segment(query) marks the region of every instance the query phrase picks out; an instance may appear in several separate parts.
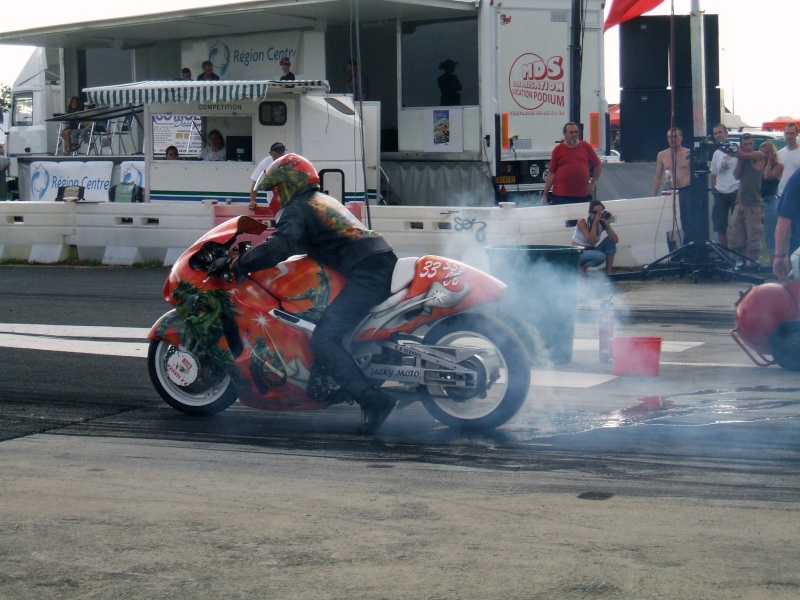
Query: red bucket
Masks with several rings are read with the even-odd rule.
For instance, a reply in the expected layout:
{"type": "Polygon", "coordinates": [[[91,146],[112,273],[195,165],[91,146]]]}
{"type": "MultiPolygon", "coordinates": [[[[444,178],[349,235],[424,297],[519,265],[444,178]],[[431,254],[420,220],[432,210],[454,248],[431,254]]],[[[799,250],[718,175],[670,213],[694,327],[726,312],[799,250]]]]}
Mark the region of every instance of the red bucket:
{"type": "Polygon", "coordinates": [[[642,376],[658,376],[660,371],[660,356],[662,337],[613,337],[612,342],[613,372],[617,376],[637,375],[642,376]]]}

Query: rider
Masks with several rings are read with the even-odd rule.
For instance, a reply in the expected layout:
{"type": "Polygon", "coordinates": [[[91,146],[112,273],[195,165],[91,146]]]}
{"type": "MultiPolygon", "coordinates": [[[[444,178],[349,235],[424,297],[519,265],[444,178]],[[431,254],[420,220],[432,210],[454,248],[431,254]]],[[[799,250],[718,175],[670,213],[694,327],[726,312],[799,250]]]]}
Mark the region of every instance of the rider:
{"type": "Polygon", "coordinates": [[[313,165],[304,157],[291,153],[280,157],[271,164],[257,183],[258,190],[272,190],[280,206],[274,233],[265,241],[238,257],[221,258],[210,267],[208,274],[223,276],[231,272],[239,278],[249,272],[270,268],[291,256],[302,253],[346,276],[345,286],[325,310],[310,339],[310,347],[315,357],[314,371],[321,367],[361,405],[365,421],[359,428],[359,433],[372,433],[379,428],[394,408],[396,401],[369,381],[342,344],[344,339],[362,319],[369,309],[389,297],[392,274],[397,258],[392,248],[383,236],[367,229],[337,200],[320,192],[319,177],[313,165]]]}

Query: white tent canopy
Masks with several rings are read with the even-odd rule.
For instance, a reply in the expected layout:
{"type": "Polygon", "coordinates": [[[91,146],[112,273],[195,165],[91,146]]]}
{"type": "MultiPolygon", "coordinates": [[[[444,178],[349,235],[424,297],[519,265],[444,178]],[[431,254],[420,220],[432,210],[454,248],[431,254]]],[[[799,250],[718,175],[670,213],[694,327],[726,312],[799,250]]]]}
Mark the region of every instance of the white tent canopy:
{"type": "Polygon", "coordinates": [[[99,105],[144,104],[182,102],[225,102],[246,99],[255,100],[264,99],[271,93],[305,93],[313,91],[327,93],[330,88],[327,81],[319,80],[300,80],[292,81],[265,80],[257,81],[150,81],[83,89],[89,102],[99,105]]]}

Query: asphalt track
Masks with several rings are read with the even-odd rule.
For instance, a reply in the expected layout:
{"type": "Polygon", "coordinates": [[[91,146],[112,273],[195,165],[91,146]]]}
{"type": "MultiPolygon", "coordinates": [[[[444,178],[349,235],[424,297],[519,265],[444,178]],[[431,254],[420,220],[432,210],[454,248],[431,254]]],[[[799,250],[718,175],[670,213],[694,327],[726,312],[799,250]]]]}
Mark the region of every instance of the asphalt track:
{"type": "MultiPolygon", "coordinates": [[[[63,489],[65,505],[91,505],[110,491],[91,473],[114,469],[116,482],[130,491],[127,500],[137,507],[148,502],[135,492],[151,486],[141,464],[160,474],[192,456],[210,463],[215,477],[236,488],[244,499],[267,473],[286,486],[293,478],[279,464],[310,469],[314,480],[303,478],[303,492],[320,496],[320,505],[302,507],[318,519],[322,538],[367,552],[322,588],[311,585],[314,570],[298,558],[296,580],[308,585],[294,588],[288,580],[270,588],[279,597],[496,598],[615,597],[790,598],[800,594],[797,554],[796,517],[800,488],[800,375],[776,367],[756,368],[729,337],[735,300],[747,284],[677,280],[614,283],[618,335],[654,335],[664,338],[659,377],[614,377],[612,367],[597,360],[597,297],[611,288],[597,280],[581,294],[572,364],[534,369],[529,399],[514,421],[493,432],[467,435],[439,426],[418,403],[394,412],[376,438],[355,436],[359,410],[346,406],[310,413],[271,413],[235,406],[212,418],[188,418],[165,405],[150,386],[145,363],[146,342],[139,337],[169,307],[160,296],[166,269],[0,266],[0,458],[0,597],[103,597],[129,588],[132,597],[215,597],[191,584],[184,594],[135,570],[152,543],[142,544],[135,559],[117,557],[113,580],[86,565],[87,557],[104,555],[94,542],[72,540],[74,527],[91,527],[90,515],[74,514],[75,523],[68,529],[52,504],[31,501],[37,487],[63,489]],[[460,542],[426,517],[424,504],[442,492],[476,507],[493,496],[518,518],[520,536],[536,523],[547,541],[564,536],[526,512],[533,506],[560,506],[558,519],[597,519],[573,499],[602,501],[607,511],[630,525],[629,549],[618,539],[620,524],[565,547],[553,549],[574,575],[573,586],[547,570],[520,573],[515,560],[499,560],[524,551],[525,543],[510,529],[491,563],[499,577],[471,579],[451,554],[460,542]],[[379,498],[401,470],[407,484],[397,496],[426,528],[431,546],[413,560],[425,592],[410,579],[376,587],[357,565],[380,574],[382,562],[361,547],[373,534],[362,531],[352,540],[346,528],[334,536],[325,517],[324,485],[351,480],[352,489],[338,489],[330,503],[342,510],[343,497],[362,505],[371,494],[379,498]],[[612,564],[619,556],[656,545],[682,569],[661,573],[651,565],[639,565],[649,582],[631,583],[631,565],[612,564]],[[43,560],[43,532],[32,525],[39,518],[51,526],[50,554],[43,560]],[[644,516],[638,503],[645,500],[671,518],[657,526],[655,515],[644,516]],[[739,550],[748,561],[737,569],[716,566],[739,550]],[[452,470],[471,474],[461,483],[441,483],[452,470]],[[80,490],[73,490],[65,478],[72,468],[79,474],[80,490]],[[73,579],[45,568],[58,562],[58,573],[79,566],[73,579]],[[242,479],[236,485],[218,472],[227,469],[242,479]],[[66,559],[71,542],[83,558],[66,559]],[[686,565],[705,560],[712,566],[693,570],[686,565]],[[707,540],[686,542],[700,530],[707,540]],[[527,509],[515,504],[524,490],[527,509]],[[713,506],[715,517],[697,515],[713,506]],[[351,472],[353,463],[370,470],[351,472]],[[762,517],[775,529],[766,532],[762,517]],[[657,543],[653,534],[671,538],[657,543]]],[[[244,597],[259,587],[260,570],[236,567],[227,588],[244,597]]],[[[466,543],[479,546],[497,514],[476,508],[471,533],[461,532],[466,543]]],[[[224,508],[198,512],[200,522],[221,510],[240,524],[227,534],[245,535],[248,525],[232,497],[224,508]]],[[[152,517],[171,533],[176,524],[149,508],[130,518],[137,523],[152,517]]],[[[156,488],[167,497],[181,496],[175,474],[156,488]]],[[[105,525],[103,535],[137,536],[117,522],[105,525]]],[[[289,500],[278,512],[287,523],[296,517],[289,500]]],[[[198,563],[189,572],[215,555],[209,550],[197,553],[198,563]]],[[[248,551],[232,552],[242,562],[249,560],[248,551]]],[[[217,487],[194,482],[212,495],[217,487]]],[[[189,538],[179,550],[192,552],[189,538]]]]}

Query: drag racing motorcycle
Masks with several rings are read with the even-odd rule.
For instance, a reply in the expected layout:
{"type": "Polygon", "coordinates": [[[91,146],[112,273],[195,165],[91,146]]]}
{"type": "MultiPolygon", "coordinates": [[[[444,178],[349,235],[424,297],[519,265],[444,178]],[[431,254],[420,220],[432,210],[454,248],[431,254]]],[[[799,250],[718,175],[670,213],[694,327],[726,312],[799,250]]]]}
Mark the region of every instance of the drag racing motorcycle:
{"type": "MultiPolygon", "coordinates": [[[[214,228],[188,249],[175,263],[164,287],[164,298],[175,307],[158,320],[149,333],[148,369],[153,385],[166,403],[187,414],[210,414],[220,412],[238,400],[245,406],[271,410],[320,409],[341,402],[353,402],[328,376],[311,386],[312,394],[307,394],[314,360],[307,343],[323,311],[344,286],[345,277],[304,255],[294,256],[272,268],[251,273],[238,282],[205,275],[212,263],[222,257],[244,253],[268,226],[248,216],[239,216],[214,228]]],[[[503,298],[506,286],[494,277],[460,262],[436,256],[399,259],[393,275],[391,297],[371,309],[348,339],[351,354],[368,377],[387,392],[404,396],[408,403],[419,399],[434,418],[447,426],[476,430],[497,428],[515,415],[525,400],[530,384],[529,356],[519,339],[504,323],[478,311],[478,307],[503,298]]]]}

